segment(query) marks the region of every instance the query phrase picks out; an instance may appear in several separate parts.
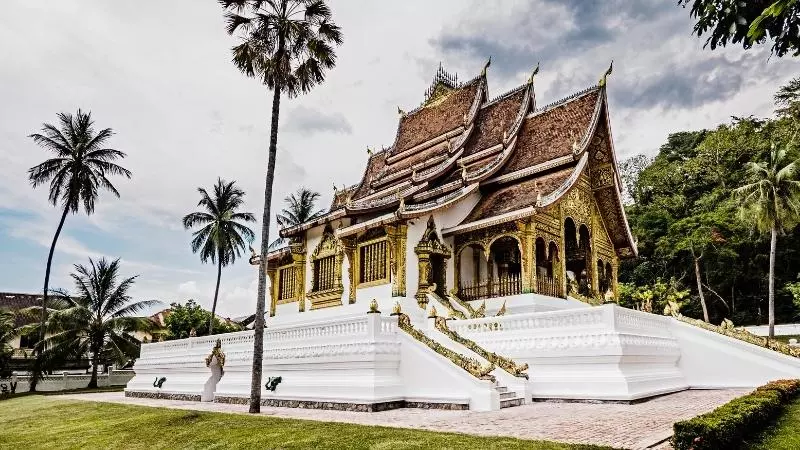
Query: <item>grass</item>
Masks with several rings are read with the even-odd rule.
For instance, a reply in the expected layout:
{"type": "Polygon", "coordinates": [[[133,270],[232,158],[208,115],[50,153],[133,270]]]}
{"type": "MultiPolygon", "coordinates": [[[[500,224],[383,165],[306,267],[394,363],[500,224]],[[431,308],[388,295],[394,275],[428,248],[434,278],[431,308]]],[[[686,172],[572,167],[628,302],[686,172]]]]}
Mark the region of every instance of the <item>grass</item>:
{"type": "Polygon", "coordinates": [[[755,442],[750,448],[754,450],[783,450],[781,449],[794,450],[800,448],[800,421],[800,399],[797,399],[791,404],[773,426],[764,432],[755,442]]]}
{"type": "Polygon", "coordinates": [[[17,398],[30,395],[46,395],[53,396],[70,394],[91,393],[114,392],[120,392],[124,390],[126,386],[111,386],[107,387],[89,388],[84,388],[68,390],[43,392],[32,392],[26,391],[22,392],[18,391],[14,394],[8,394],[6,395],[0,394],[0,401],[9,400],[13,398],[17,398]]]}
{"type": "Polygon", "coordinates": [[[780,336],[775,336],[775,339],[788,344],[790,339],[798,339],[799,342],[800,340],[800,335],[782,335],[780,336]]]}
{"type": "Polygon", "coordinates": [[[481,437],[452,433],[441,433],[408,429],[242,415],[66,400],[51,396],[30,395],[5,401],[0,409],[0,448],[106,448],[151,449],[196,448],[342,449],[482,449],[521,449],[544,450],[569,449],[600,449],[601,447],[575,445],[497,437],[481,437]]]}

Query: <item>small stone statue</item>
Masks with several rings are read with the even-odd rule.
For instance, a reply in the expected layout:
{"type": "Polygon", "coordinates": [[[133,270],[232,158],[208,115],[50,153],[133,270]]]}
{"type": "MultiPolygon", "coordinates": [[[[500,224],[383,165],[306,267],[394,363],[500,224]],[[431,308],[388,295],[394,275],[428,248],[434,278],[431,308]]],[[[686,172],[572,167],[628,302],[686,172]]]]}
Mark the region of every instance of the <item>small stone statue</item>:
{"type": "Polygon", "coordinates": [[[190,330],[189,335],[189,337],[197,337],[197,333],[195,328],[193,326],[190,330]]]}
{"type": "Polygon", "coordinates": [[[375,313],[380,313],[380,311],[378,309],[378,304],[376,299],[374,299],[370,302],[368,314],[369,312],[370,314],[375,313]]]}

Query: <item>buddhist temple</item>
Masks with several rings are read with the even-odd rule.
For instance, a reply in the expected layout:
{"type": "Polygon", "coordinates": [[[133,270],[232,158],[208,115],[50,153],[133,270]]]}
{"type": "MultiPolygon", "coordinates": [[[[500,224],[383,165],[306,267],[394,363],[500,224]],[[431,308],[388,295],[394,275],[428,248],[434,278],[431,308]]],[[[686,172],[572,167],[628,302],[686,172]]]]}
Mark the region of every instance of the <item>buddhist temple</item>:
{"type": "Polygon", "coordinates": [[[625,216],[620,193],[621,186],[610,127],[606,89],[607,72],[598,84],[547,105],[537,106],[534,81],[538,67],[522,85],[492,98],[489,91],[488,64],[477,76],[463,83],[440,66],[419,107],[407,112],[398,107],[398,125],[393,144],[379,151],[369,151],[362,179],[350,187],[336,190],[328,213],[312,221],[280,230],[281,236],[289,239],[290,246],[269,256],[268,270],[272,285],[270,314],[274,315],[279,305],[295,304],[298,311],[331,307],[364,299],[414,296],[424,308],[429,290],[443,297],[452,294],[465,301],[534,293],[557,297],[572,297],[610,300],[617,295],[617,274],[619,259],[635,257],[636,249],[625,216]]]}
{"type": "MultiPolygon", "coordinates": [[[[800,360],[702,328],[673,311],[674,317],[623,308],[615,303],[619,261],[636,256],[636,245],[629,230],[620,195],[621,184],[611,136],[606,90],[610,67],[597,84],[546,106],[537,105],[534,84],[536,69],[521,86],[493,98],[488,92],[487,64],[477,77],[463,83],[440,67],[417,109],[400,109],[394,143],[380,150],[369,150],[363,175],[354,185],[336,190],[329,210],[320,217],[279,231],[289,245],[268,255],[266,270],[270,279],[269,312],[264,329],[144,344],[125,396],[245,404],[251,397],[255,333],[263,333],[261,404],[270,406],[372,411],[401,408],[496,410],[548,399],[631,402],[686,389],[755,387],[774,379],[798,377],[800,360]]],[[[250,262],[259,270],[263,263],[255,253],[250,262]]]]}

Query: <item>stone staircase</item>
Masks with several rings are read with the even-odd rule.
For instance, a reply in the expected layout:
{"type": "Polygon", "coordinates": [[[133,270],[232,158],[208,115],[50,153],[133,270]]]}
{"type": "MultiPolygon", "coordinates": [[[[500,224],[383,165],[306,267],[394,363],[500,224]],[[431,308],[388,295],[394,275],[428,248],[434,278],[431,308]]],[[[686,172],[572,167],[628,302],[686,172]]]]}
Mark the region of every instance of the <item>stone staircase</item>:
{"type": "Polygon", "coordinates": [[[499,393],[500,401],[500,407],[501,409],[523,405],[524,403],[524,398],[519,396],[515,391],[509,391],[508,387],[502,386],[496,383],[495,384],[495,390],[499,393]]]}

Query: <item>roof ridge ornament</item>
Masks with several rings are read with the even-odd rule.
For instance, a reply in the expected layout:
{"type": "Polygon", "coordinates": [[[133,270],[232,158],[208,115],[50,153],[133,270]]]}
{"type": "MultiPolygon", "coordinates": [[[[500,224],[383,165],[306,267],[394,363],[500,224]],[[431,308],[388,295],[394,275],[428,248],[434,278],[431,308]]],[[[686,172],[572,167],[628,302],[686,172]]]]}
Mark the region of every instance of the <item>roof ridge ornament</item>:
{"type": "Polygon", "coordinates": [[[487,70],[490,67],[491,63],[491,55],[490,55],[482,70],[481,75],[482,76],[486,76],[487,70]]]}
{"type": "Polygon", "coordinates": [[[399,115],[402,117],[404,117],[406,114],[407,113],[398,106],[397,108],[398,114],[399,115]]]}
{"type": "Polygon", "coordinates": [[[373,153],[372,149],[368,146],[367,147],[367,152],[370,158],[371,156],[372,158],[373,153]]]}
{"type": "Polygon", "coordinates": [[[598,84],[601,88],[602,87],[606,86],[608,76],[610,76],[612,72],[613,68],[613,60],[612,60],[610,65],[604,74],[601,78],[598,84]]]}
{"type": "Polygon", "coordinates": [[[537,62],[537,65],[532,72],[529,78],[527,83],[530,84],[532,84],[536,75],[538,74],[540,67],[540,62],[537,62]]]}

